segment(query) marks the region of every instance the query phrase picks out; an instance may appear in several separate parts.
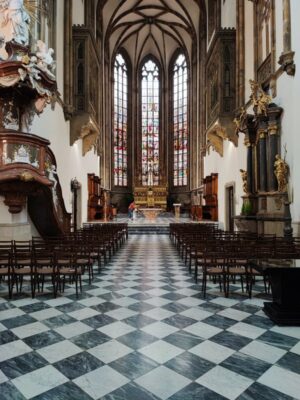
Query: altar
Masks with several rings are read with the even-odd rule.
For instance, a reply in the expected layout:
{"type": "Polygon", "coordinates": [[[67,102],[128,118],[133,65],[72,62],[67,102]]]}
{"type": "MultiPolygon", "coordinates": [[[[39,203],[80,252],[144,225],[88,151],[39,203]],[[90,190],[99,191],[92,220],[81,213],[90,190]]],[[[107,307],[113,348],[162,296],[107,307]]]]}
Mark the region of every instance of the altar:
{"type": "Polygon", "coordinates": [[[146,220],[146,222],[152,221],[151,222],[155,221],[158,216],[162,211],[162,209],[160,208],[150,208],[146,207],[147,208],[145,208],[142,207],[137,209],[142,213],[146,220]]]}
{"type": "Polygon", "coordinates": [[[134,189],[134,199],[135,203],[138,207],[151,208],[157,208],[161,210],[165,211],[167,206],[167,189],[166,185],[159,185],[151,187],[147,186],[136,186],[134,189]]]}

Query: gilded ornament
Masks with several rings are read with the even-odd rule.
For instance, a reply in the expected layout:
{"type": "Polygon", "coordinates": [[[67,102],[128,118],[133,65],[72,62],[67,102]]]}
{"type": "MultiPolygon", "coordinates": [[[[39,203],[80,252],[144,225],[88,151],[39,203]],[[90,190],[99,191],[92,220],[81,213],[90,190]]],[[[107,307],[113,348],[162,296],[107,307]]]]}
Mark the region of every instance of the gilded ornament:
{"type": "Polygon", "coordinates": [[[261,85],[257,82],[253,80],[249,80],[251,92],[250,98],[254,109],[256,114],[260,115],[264,115],[267,116],[267,111],[268,105],[272,102],[272,98],[270,95],[266,94],[261,85]]]}
{"type": "Polygon", "coordinates": [[[247,183],[248,174],[246,170],[240,169],[241,177],[242,177],[243,189],[244,193],[247,194],[249,193],[248,188],[248,181],[247,183]]]}
{"type": "Polygon", "coordinates": [[[241,106],[239,115],[236,116],[233,121],[234,122],[236,126],[235,133],[237,134],[244,129],[243,128],[245,122],[247,118],[247,112],[245,108],[241,106]]]}
{"type": "Polygon", "coordinates": [[[278,192],[282,193],[287,192],[287,188],[289,169],[288,164],[286,163],[284,159],[282,159],[278,153],[275,157],[274,170],[275,175],[277,179],[278,185],[278,192]]]}

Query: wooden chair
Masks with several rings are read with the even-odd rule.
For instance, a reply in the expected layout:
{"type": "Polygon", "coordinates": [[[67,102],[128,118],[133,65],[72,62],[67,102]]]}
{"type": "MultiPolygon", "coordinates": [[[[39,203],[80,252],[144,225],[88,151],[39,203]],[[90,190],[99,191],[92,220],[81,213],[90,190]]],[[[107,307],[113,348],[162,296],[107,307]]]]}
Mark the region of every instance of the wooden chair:
{"type": "Polygon", "coordinates": [[[24,277],[29,277],[32,297],[33,299],[35,296],[35,277],[33,265],[33,260],[32,245],[31,241],[13,241],[14,257],[14,261],[13,259],[14,268],[13,270],[14,278],[19,284],[19,292],[23,291],[22,290],[22,286],[24,281],[24,277]]]}
{"type": "Polygon", "coordinates": [[[12,298],[13,288],[15,281],[13,271],[13,244],[11,241],[7,242],[0,242],[0,283],[7,281],[8,291],[9,296],[10,300],[12,298]]]}

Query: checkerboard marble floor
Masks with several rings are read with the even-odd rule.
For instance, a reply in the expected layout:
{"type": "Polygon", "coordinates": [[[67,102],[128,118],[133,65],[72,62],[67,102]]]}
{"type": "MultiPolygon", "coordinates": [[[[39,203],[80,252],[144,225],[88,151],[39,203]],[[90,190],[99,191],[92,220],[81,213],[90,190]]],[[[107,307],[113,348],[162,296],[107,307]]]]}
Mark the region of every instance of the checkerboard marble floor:
{"type": "Polygon", "coordinates": [[[207,298],[203,300],[198,286],[194,283],[166,235],[142,235],[130,237],[128,241],[89,286],[86,279],[82,296],[77,301],[72,287],[68,287],[62,297],[53,300],[51,293],[41,295],[32,301],[28,292],[10,302],[0,291],[0,400],[20,400],[24,399],[45,400],[88,400],[92,399],[115,400],[202,400],[238,399],[243,400],[277,400],[300,399],[300,327],[276,327],[264,314],[261,309],[264,300],[262,286],[258,282],[254,288],[254,298],[250,300],[242,294],[239,284],[232,285],[230,298],[226,299],[221,296],[216,285],[210,283],[207,298]]]}

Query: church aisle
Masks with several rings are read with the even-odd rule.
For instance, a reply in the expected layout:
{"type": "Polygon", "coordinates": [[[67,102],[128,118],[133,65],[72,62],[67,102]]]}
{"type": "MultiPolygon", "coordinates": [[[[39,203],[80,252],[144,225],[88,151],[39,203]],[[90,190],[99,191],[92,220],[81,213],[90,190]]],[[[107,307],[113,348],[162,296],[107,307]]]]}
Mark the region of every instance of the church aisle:
{"type": "Polygon", "coordinates": [[[67,288],[63,296],[53,300],[52,294],[39,296],[33,300],[28,296],[10,302],[0,294],[0,400],[21,400],[25,399],[44,400],[88,400],[92,399],[115,400],[172,400],[271,399],[286,400],[294,398],[300,399],[300,327],[277,327],[262,312],[262,287],[258,283],[254,288],[254,298],[250,300],[241,294],[240,285],[232,286],[233,292],[228,299],[218,296],[216,285],[209,284],[207,299],[202,299],[199,285],[195,285],[166,235],[133,235],[118,253],[94,280],[91,286],[85,281],[83,294],[77,301],[73,287],[67,288]]]}

